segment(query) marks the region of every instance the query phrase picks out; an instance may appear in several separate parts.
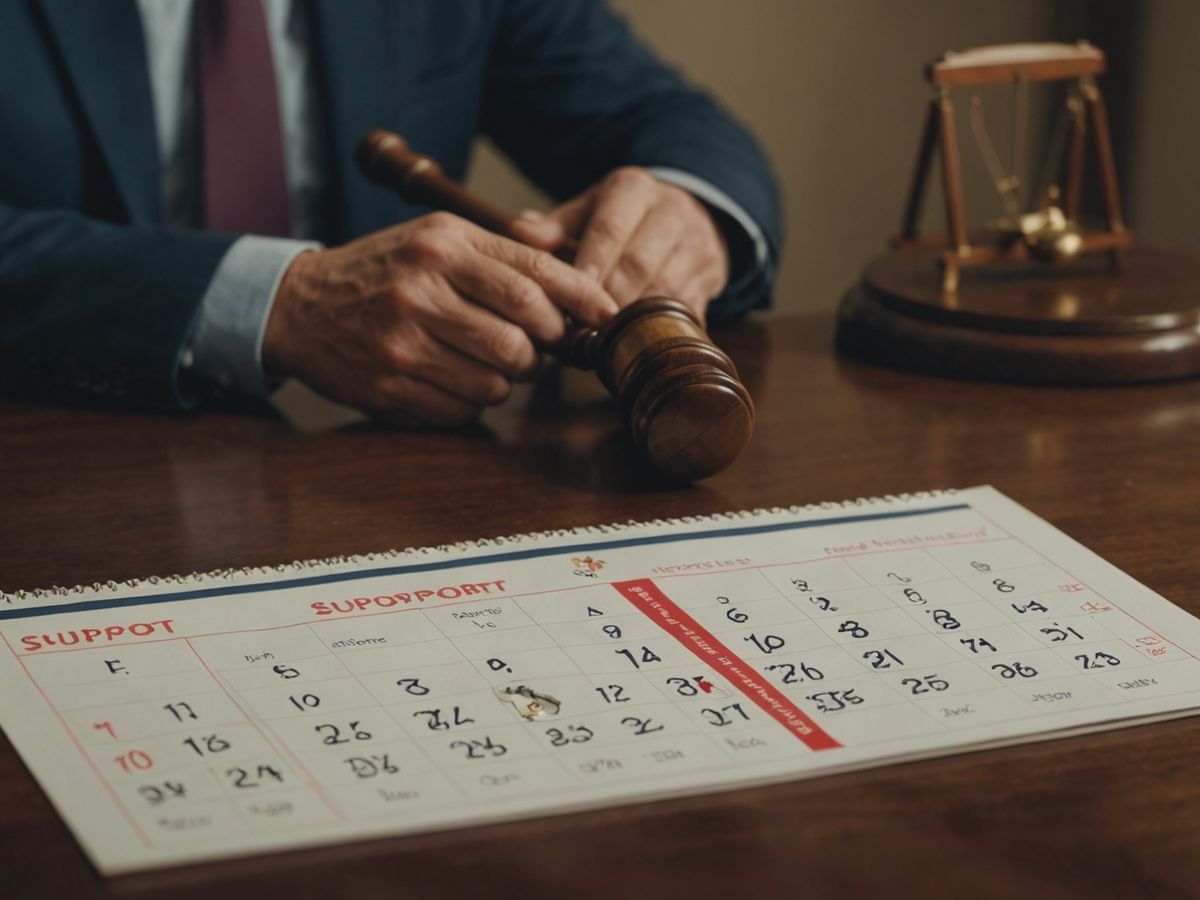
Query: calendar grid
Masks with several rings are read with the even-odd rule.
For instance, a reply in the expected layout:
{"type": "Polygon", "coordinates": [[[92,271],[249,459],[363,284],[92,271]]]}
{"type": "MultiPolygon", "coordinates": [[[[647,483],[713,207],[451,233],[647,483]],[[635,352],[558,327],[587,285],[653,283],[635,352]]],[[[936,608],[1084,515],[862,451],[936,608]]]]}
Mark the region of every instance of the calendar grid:
{"type": "Polygon", "coordinates": [[[548,546],[366,570],[352,578],[344,572],[256,585],[253,601],[222,604],[220,588],[55,605],[0,618],[14,694],[0,698],[4,726],[104,869],[124,869],[164,861],[467,823],[759,783],[1186,712],[1200,706],[1200,624],[995,493],[980,489],[966,503],[798,521],[781,514],[763,524],[691,532],[689,523],[646,527],[644,536],[548,546]],[[48,768],[26,749],[50,738],[59,758],[81,753],[87,766],[48,768]],[[798,738],[808,726],[831,742],[825,750],[798,738]],[[111,828],[113,806],[130,829],[111,828]]]}
{"type": "MultiPolygon", "coordinates": [[[[278,754],[282,747],[282,755],[288,756],[293,764],[304,776],[309,790],[323,802],[335,816],[345,820],[345,813],[339,808],[320,790],[312,773],[308,772],[289,742],[283,739],[268,722],[264,722],[263,727],[270,730],[272,737],[268,737],[256,724],[256,728],[270,747],[278,754]]],[[[140,642],[145,644],[158,643],[175,643],[182,640],[196,657],[214,682],[218,685],[221,693],[229,698],[238,708],[247,721],[253,723],[254,719],[249,715],[238,701],[234,700],[218,675],[210,669],[207,663],[192,644],[191,640],[183,638],[165,638],[155,640],[140,642]]],[[[96,769],[93,761],[88,757],[89,763],[113,798],[121,807],[133,828],[148,845],[152,844],[141,830],[137,823],[111,786],[109,780],[96,769]]],[[[523,597],[544,594],[556,594],[563,593],[563,590],[510,594],[491,598],[482,598],[454,604],[447,604],[441,608],[446,608],[450,606],[468,606],[495,600],[513,600],[518,601],[523,597]]],[[[774,567],[791,566],[812,562],[822,562],[832,559],[850,559],[855,558],[856,554],[845,554],[840,556],[822,557],[774,564],[774,567]]],[[[831,648],[837,647],[851,662],[857,663],[848,645],[831,642],[827,646],[831,648]]],[[[421,610],[413,608],[382,611],[377,613],[367,614],[361,618],[367,618],[373,616],[385,616],[395,612],[411,612],[420,614],[421,610]]],[[[439,628],[439,632],[459,653],[461,659],[465,662],[470,662],[457,646],[453,638],[439,628]]],[[[768,584],[778,599],[788,600],[792,599],[767,579],[768,584]]],[[[289,624],[260,629],[252,629],[256,631],[277,631],[295,628],[296,624],[289,624]]],[[[677,578],[704,578],[704,573],[681,573],[680,574],[666,577],[677,578]]],[[[357,674],[345,668],[344,664],[339,661],[344,671],[370,693],[357,674]]],[[[918,705],[918,708],[943,729],[944,725],[922,705],[918,705]]],[[[704,735],[725,754],[725,748],[720,746],[718,738],[711,734],[704,735]]],[[[760,570],[768,566],[757,566],[734,569],[730,571],[758,571],[762,574],[760,570]]],[[[219,636],[231,632],[208,632],[194,637],[208,637],[219,636]]],[[[79,648],[63,648],[50,652],[59,653],[67,653],[78,652],[79,648]]],[[[546,633],[544,628],[537,626],[539,630],[552,646],[554,640],[546,633]]],[[[809,621],[813,620],[804,608],[797,607],[798,611],[809,621]]],[[[1007,685],[1000,685],[1015,696],[1019,696],[1015,689],[1007,685]]],[[[63,727],[67,729],[73,740],[78,743],[72,730],[64,721],[63,727]]],[[[889,550],[879,551],[879,554],[899,553],[904,551],[889,550]]],[[[576,665],[576,672],[585,677],[591,677],[576,665]]],[[[996,573],[1006,573],[1015,570],[1011,569],[996,569],[996,573]]],[[[311,630],[314,623],[310,622],[299,623],[311,630]]],[[[1077,582],[1072,575],[1060,566],[1055,566],[1077,582]]],[[[298,660],[317,658],[318,654],[310,657],[291,657],[298,660]]],[[[427,753],[418,742],[416,746],[420,752],[427,753]]],[[[1048,715],[1053,711],[1048,709],[1040,713],[1040,715],[1048,715]]],[[[79,746],[79,750],[86,758],[88,754],[79,746]]],[[[895,689],[890,685],[884,685],[895,694],[895,689]]],[[[692,732],[698,734],[705,734],[697,728],[692,732]]],[[[338,659],[339,654],[329,653],[334,659],[338,659]]],[[[1012,539],[1011,534],[1005,538],[1001,538],[996,540],[1005,540],[1012,539]]],[[[941,546],[960,546],[957,544],[949,543],[941,546]]],[[[591,586],[586,584],[577,589],[581,589],[591,586]]],[[[1119,606],[1114,603],[1113,608],[1120,610],[1119,606]]],[[[612,582],[605,582],[605,586],[611,586],[612,582]]],[[[1125,640],[1126,645],[1133,646],[1129,641],[1125,640]]],[[[237,633],[243,633],[250,629],[244,629],[237,633]]],[[[37,684],[31,673],[30,678],[37,684]]],[[[563,764],[563,760],[559,757],[559,763],[563,764]]],[[[9,645],[9,651],[13,651],[10,643],[9,645]]],[[[566,587],[566,592],[572,589],[566,587]]],[[[436,623],[431,623],[437,629],[436,623]]],[[[622,743],[629,744],[630,740],[622,743]]],[[[132,703],[141,701],[128,701],[132,703]]],[[[65,686],[71,686],[68,682],[65,686]]],[[[1019,566],[1015,571],[1019,571],[1019,566]]],[[[573,774],[568,770],[568,774],[573,774]]],[[[920,551],[924,554],[924,550],[920,551]]]]}
{"type": "Polygon", "coordinates": [[[69,739],[94,774],[111,801],[121,813],[127,824],[143,846],[149,848],[153,846],[153,842],[137,822],[132,812],[123,801],[107,778],[102,774],[92,757],[86,751],[74,731],[69,725],[56,705],[49,697],[30,671],[21,656],[17,654],[5,635],[0,634],[11,654],[18,662],[46,705],[51,711],[67,735],[69,739]]]}
{"type": "Polygon", "coordinates": [[[1074,581],[1083,585],[1109,603],[1149,630],[1152,635],[1168,642],[1194,659],[1200,661],[1200,656],[1168,639],[1100,592],[1092,588],[1061,565],[1021,538],[1013,534],[980,510],[976,510],[977,514],[1003,533],[1010,539],[1014,540],[1026,547],[1043,559],[1047,563],[1057,568],[1074,581]]]}
{"type": "MultiPolygon", "coordinates": [[[[341,654],[328,651],[333,656],[346,674],[354,679],[364,691],[368,695],[377,701],[379,708],[394,721],[395,717],[391,710],[376,697],[368,685],[363,682],[358,673],[351,670],[341,658],[341,654]]],[[[436,769],[436,764],[425,749],[419,742],[412,742],[415,748],[429,765],[431,769],[436,769]]],[[[320,641],[320,636],[313,627],[313,622],[305,623],[305,627],[320,641]]],[[[452,785],[457,792],[460,799],[467,800],[466,796],[458,785],[452,785]]],[[[418,610],[410,610],[414,612],[421,612],[418,610]]],[[[396,725],[402,725],[398,721],[396,725]]]]}
{"type": "Polygon", "coordinates": [[[305,767],[299,758],[293,754],[285,742],[280,739],[268,721],[263,720],[260,728],[255,718],[250,717],[240,703],[231,696],[219,677],[213,671],[201,654],[197,652],[191,640],[185,638],[184,641],[208,674],[220,687],[222,691],[255,728],[267,744],[276,754],[291,756],[291,762],[306,781],[310,790],[334,815],[337,819],[345,821],[345,813],[338,809],[319,786],[317,781],[305,767]],[[264,733],[263,728],[271,732],[274,742],[264,733]],[[280,753],[279,747],[283,747],[284,753],[280,753]]]}

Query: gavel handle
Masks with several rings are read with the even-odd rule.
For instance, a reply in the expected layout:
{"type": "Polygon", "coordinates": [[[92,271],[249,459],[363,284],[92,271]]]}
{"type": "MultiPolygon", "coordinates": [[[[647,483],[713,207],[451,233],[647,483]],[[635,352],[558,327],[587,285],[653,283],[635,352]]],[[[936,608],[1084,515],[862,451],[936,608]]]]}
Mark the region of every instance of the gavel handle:
{"type": "MultiPolygon", "coordinates": [[[[412,152],[401,136],[381,129],[374,129],[364,136],[357,148],[357,161],[361,172],[372,182],[393,187],[405,201],[451,212],[493,232],[518,241],[522,240],[513,229],[513,217],[446,176],[437,162],[430,157],[412,152]]],[[[576,246],[572,240],[559,255],[570,258],[576,246]]]]}
{"type": "MultiPolygon", "coordinates": [[[[366,134],[357,147],[356,156],[359,169],[370,181],[394,188],[405,201],[450,212],[502,236],[524,242],[513,230],[512,216],[473,193],[445,175],[435,159],[411,151],[401,136],[382,129],[374,129],[366,134]]],[[[564,339],[550,351],[564,362],[580,368],[593,369],[596,364],[597,330],[569,323],[564,339]]],[[[577,246],[574,241],[569,241],[555,254],[568,262],[573,260],[577,246]]]]}

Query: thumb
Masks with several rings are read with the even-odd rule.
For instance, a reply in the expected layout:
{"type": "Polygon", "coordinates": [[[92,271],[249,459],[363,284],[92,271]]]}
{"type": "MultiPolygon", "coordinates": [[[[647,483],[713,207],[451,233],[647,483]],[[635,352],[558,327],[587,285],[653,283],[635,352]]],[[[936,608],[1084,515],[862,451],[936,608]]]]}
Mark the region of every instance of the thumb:
{"type": "Polygon", "coordinates": [[[558,249],[567,240],[567,235],[561,223],[556,219],[534,210],[525,210],[511,223],[511,233],[520,241],[536,248],[552,252],[558,249]]]}
{"type": "Polygon", "coordinates": [[[582,233],[584,227],[591,214],[595,194],[594,190],[589,190],[552,210],[548,217],[559,224],[567,238],[578,239],[582,233]]]}

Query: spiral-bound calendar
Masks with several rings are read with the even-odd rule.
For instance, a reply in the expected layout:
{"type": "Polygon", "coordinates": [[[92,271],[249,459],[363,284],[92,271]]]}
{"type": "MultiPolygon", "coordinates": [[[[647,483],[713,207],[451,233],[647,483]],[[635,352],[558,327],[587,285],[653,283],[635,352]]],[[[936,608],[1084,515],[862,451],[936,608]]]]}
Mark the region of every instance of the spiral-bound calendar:
{"type": "Polygon", "coordinates": [[[288,566],[7,595],[0,611],[0,723],[99,870],[111,873],[266,851],[430,830],[749,786],[1190,714],[1200,707],[1200,623],[990,487],[952,492],[550,533],[288,566]]]}

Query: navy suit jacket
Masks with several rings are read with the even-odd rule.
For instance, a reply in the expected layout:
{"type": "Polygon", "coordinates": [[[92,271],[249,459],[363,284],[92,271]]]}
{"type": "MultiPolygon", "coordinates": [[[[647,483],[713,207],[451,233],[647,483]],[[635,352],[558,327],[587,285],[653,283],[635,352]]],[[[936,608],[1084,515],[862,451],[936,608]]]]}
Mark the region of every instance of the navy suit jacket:
{"type": "MultiPolygon", "coordinates": [[[[158,407],[179,407],[178,359],[214,270],[236,236],[165,228],[160,224],[159,165],[143,34],[135,0],[5,0],[0,3],[0,384],[5,392],[158,407]]],[[[775,191],[767,163],[751,139],[706,96],[688,87],[632,38],[623,24],[596,0],[310,0],[332,169],[327,241],[340,242],[425,212],[364,181],[353,168],[353,149],[362,134],[374,126],[395,130],[457,177],[463,176],[473,136],[485,132],[533,181],[561,199],[577,193],[620,165],[668,166],[694,173],[724,191],[762,225],[772,257],[758,281],[717,307],[727,317],[765,303],[780,230],[775,191]]]]}

